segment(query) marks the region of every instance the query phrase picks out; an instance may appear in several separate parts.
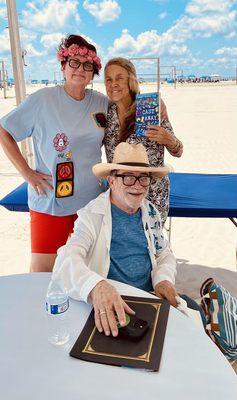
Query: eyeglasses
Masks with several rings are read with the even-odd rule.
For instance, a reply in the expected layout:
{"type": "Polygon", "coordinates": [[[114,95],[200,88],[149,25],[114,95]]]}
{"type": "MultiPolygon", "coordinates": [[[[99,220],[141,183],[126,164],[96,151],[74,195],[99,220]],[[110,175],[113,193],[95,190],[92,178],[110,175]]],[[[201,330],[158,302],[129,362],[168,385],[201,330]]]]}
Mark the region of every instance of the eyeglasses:
{"type": "Polygon", "coordinates": [[[93,63],[92,63],[88,61],[84,62],[80,62],[79,60],[74,59],[70,59],[68,62],[70,67],[76,69],[77,69],[82,65],[84,71],[93,71],[94,68],[93,63]]]}
{"type": "Polygon", "coordinates": [[[148,187],[150,184],[152,179],[151,176],[141,176],[135,177],[137,176],[131,175],[118,174],[114,175],[117,177],[121,177],[125,186],[131,186],[135,185],[136,181],[138,180],[141,186],[144,187],[148,187]]]}

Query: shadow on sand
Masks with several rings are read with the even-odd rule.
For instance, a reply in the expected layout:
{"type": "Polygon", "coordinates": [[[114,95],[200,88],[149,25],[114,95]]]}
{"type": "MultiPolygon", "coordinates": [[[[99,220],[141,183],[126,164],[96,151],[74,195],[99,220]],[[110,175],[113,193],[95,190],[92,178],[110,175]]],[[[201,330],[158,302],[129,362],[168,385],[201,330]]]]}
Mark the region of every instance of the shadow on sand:
{"type": "Polygon", "coordinates": [[[189,263],[188,260],[182,259],[177,259],[177,268],[176,287],[179,293],[182,293],[187,295],[194,299],[199,299],[200,295],[199,291],[202,284],[206,279],[212,277],[216,283],[220,284],[228,290],[233,296],[237,298],[237,271],[231,271],[224,268],[217,268],[209,267],[201,265],[197,265],[189,263]]]}

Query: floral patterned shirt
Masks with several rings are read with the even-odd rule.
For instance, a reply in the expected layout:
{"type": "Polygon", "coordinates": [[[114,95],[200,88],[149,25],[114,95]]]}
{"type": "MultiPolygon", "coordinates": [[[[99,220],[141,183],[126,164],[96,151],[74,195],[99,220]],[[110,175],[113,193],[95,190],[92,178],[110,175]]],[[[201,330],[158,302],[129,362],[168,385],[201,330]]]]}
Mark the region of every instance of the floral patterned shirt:
{"type": "MultiPolygon", "coordinates": [[[[114,103],[109,105],[107,117],[107,124],[105,130],[105,134],[103,143],[105,147],[106,156],[108,162],[112,162],[115,148],[119,142],[118,138],[120,126],[117,110],[117,107],[114,103]]],[[[161,179],[157,179],[151,184],[147,198],[152,202],[159,211],[161,215],[163,225],[168,215],[169,207],[169,178],[167,176],[161,179]]],[[[154,141],[150,141],[148,138],[142,137],[137,137],[134,132],[127,140],[127,142],[133,144],[142,143],[146,149],[150,164],[156,167],[164,165],[164,146],[154,141]]],[[[177,138],[177,144],[173,151],[168,148],[169,153],[176,157],[181,156],[183,149],[182,143],[177,138]]],[[[166,119],[161,121],[161,126],[167,130],[174,136],[174,133],[171,125],[168,119],[166,119]]]]}

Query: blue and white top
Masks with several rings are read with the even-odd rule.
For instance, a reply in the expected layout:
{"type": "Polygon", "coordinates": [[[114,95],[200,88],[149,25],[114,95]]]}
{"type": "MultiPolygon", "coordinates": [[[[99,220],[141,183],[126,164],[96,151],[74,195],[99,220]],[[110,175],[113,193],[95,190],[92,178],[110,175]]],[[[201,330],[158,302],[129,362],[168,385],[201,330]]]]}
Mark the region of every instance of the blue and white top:
{"type": "Polygon", "coordinates": [[[52,175],[53,181],[49,182],[54,187],[54,191],[47,190],[47,195],[37,195],[32,187],[28,188],[28,199],[29,208],[36,211],[58,216],[71,215],[101,193],[101,189],[97,179],[92,172],[92,165],[101,162],[101,149],[108,104],[106,96],[93,90],[86,89],[84,100],[77,101],[67,94],[62,86],[54,87],[41,89],[31,95],[15,109],[0,120],[2,127],[11,134],[14,139],[18,142],[28,137],[32,138],[35,160],[35,169],[40,172],[52,175]]]}

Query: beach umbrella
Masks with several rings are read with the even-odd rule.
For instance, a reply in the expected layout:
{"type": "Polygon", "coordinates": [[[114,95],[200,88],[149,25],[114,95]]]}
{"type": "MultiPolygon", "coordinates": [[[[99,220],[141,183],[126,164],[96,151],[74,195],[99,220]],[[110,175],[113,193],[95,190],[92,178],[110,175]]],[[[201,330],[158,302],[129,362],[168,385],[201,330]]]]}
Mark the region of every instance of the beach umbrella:
{"type": "Polygon", "coordinates": [[[196,78],[196,75],[191,74],[186,77],[191,79],[193,78],[196,78]]]}

